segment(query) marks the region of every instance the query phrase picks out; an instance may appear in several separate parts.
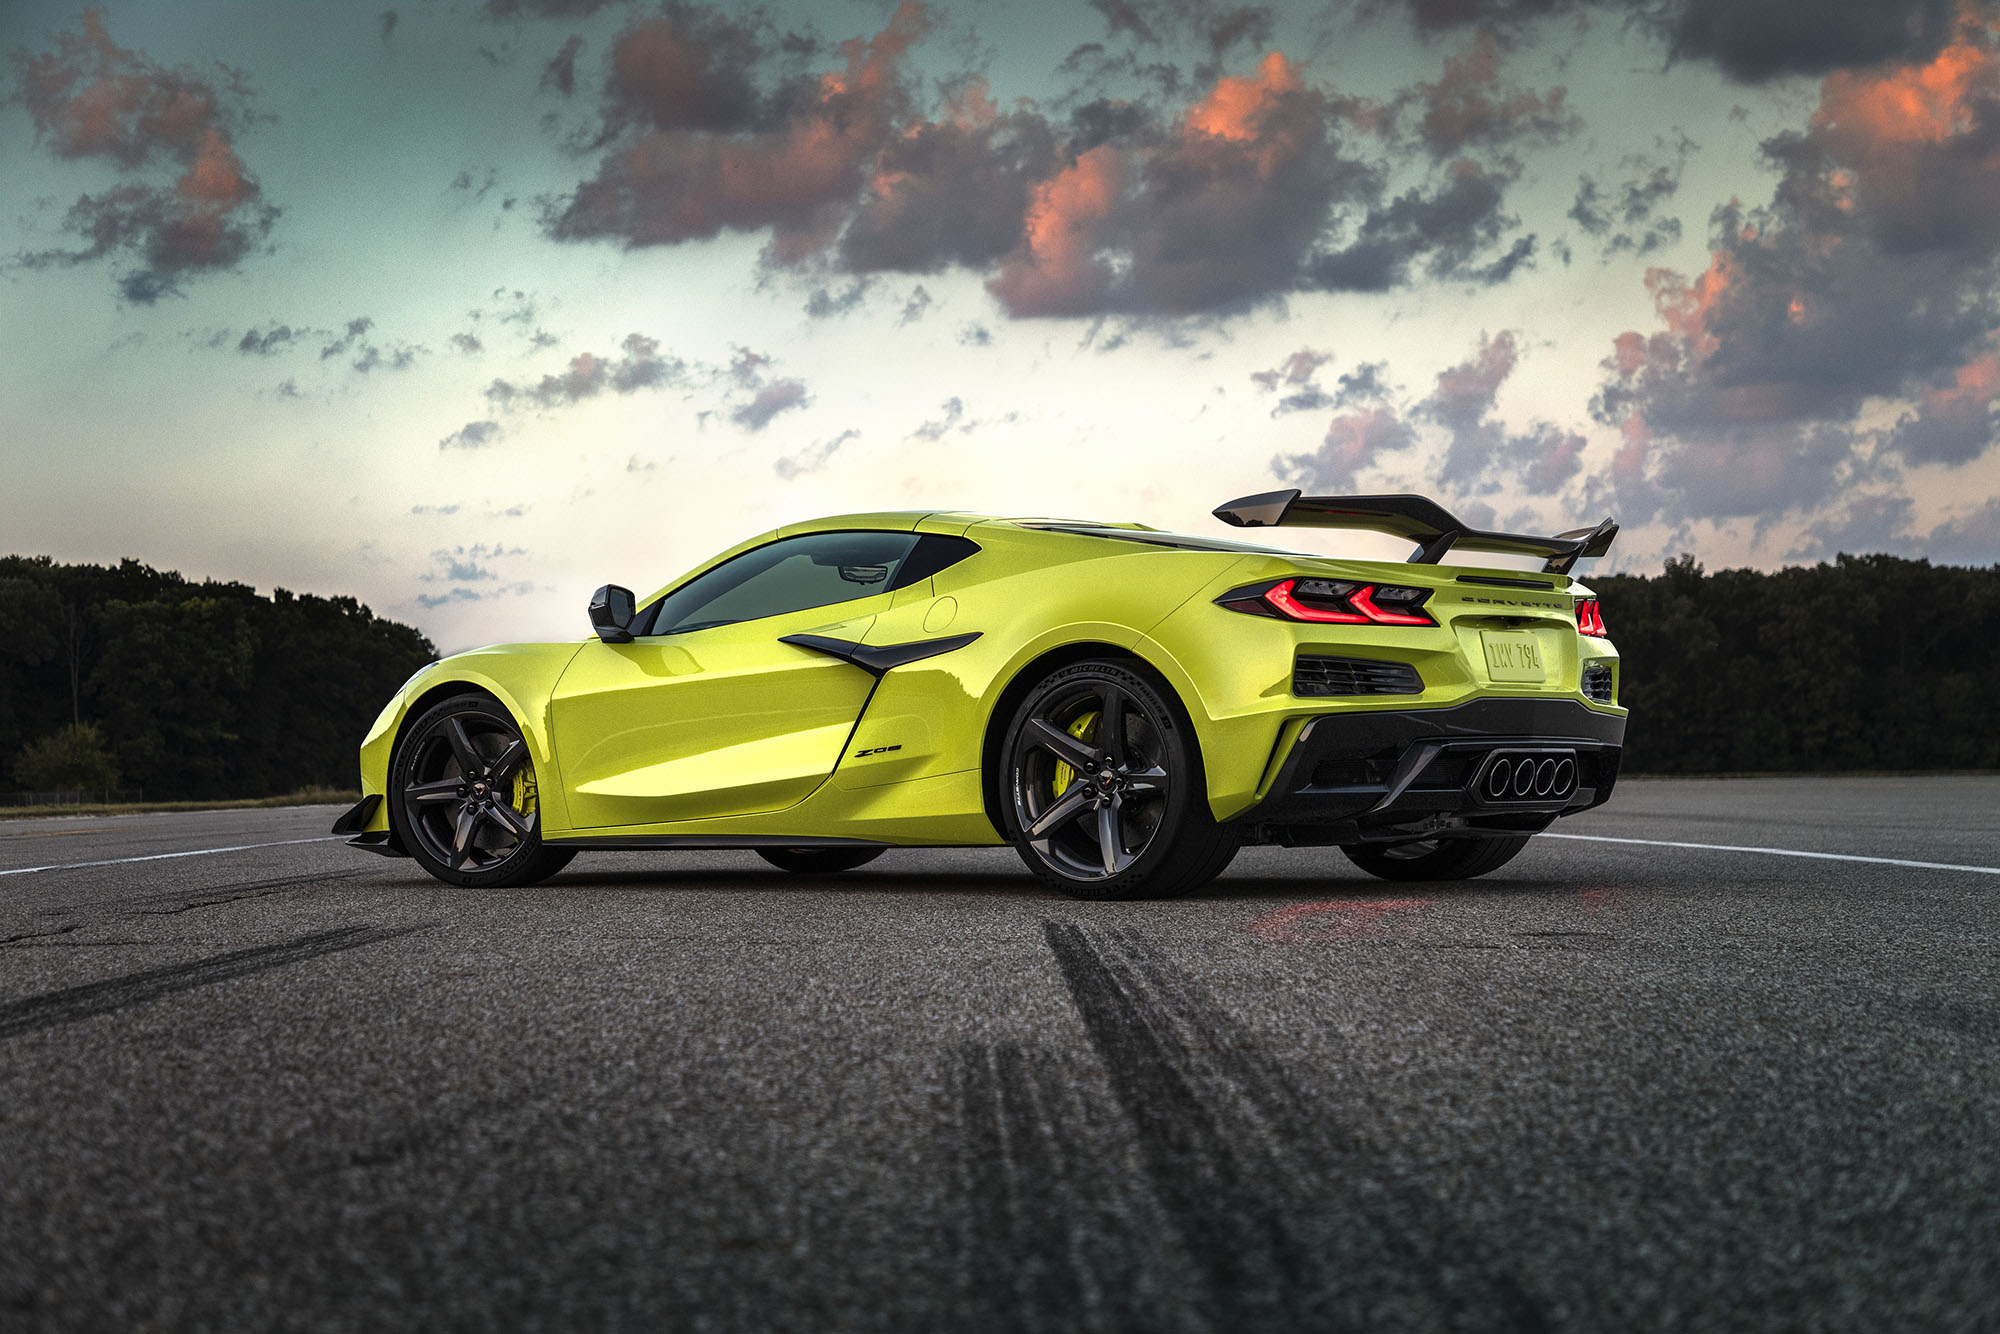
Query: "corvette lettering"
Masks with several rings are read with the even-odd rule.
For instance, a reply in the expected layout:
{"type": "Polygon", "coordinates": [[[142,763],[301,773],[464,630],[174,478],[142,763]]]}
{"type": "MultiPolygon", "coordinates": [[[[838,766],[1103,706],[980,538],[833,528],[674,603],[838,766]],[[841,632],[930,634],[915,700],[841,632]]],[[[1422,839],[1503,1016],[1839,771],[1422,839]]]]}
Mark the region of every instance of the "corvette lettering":
{"type": "Polygon", "coordinates": [[[1568,611],[1569,607],[1560,602],[1533,600],[1520,600],[1471,596],[1461,596],[1461,601],[1480,604],[1523,607],[1542,608],[1568,611]]]}
{"type": "Polygon", "coordinates": [[[902,745],[893,745],[877,747],[860,750],[854,753],[853,757],[858,759],[901,750],[902,745]]]}

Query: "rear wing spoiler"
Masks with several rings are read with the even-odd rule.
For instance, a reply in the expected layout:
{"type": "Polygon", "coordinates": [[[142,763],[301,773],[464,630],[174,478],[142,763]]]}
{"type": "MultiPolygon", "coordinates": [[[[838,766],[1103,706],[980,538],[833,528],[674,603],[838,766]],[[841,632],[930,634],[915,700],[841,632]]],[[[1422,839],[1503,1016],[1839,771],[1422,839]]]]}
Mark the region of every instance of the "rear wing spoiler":
{"type": "Polygon", "coordinates": [[[1382,532],[1419,544],[1409,562],[1435,564],[1452,548],[1544,558],[1546,573],[1567,573],[1578,559],[1606,555],[1619,529],[1616,522],[1608,518],[1594,528],[1573,530],[1550,537],[1482,531],[1469,526],[1426,497],[1411,495],[1351,496],[1306,496],[1295,489],[1244,497],[1214,509],[1214,516],[1229,524],[1245,528],[1287,526],[1354,529],[1382,532]]]}

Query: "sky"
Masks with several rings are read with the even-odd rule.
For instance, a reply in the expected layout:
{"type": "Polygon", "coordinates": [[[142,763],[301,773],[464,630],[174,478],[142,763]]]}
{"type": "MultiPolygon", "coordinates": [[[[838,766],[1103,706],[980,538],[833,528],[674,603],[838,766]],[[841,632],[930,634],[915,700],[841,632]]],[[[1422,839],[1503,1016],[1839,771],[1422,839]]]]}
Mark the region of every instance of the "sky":
{"type": "Polygon", "coordinates": [[[397,5],[6,2],[0,33],[0,550],[103,563],[129,556],[192,576],[356,597],[453,649],[496,640],[582,635],[589,591],[613,581],[645,593],[746,535],[828,513],[926,508],[1103,519],[1221,535],[1214,506],[1262,490],[1427,493],[1475,525],[1553,532],[1616,516],[1625,529],[1605,569],[1646,572],[1684,551],[1710,567],[1777,567],[1878,550],[1954,563],[2000,563],[2000,7],[1921,0],[1381,0],[1271,5],[1225,0],[961,0],[708,6],[583,0],[415,0],[397,5]]]}

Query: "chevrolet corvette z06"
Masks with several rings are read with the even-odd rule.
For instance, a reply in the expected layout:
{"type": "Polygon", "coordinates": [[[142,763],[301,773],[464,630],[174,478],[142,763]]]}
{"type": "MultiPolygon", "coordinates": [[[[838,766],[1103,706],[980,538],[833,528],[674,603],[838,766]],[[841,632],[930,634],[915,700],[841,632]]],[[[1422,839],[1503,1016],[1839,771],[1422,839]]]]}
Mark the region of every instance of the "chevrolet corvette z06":
{"type": "Polygon", "coordinates": [[[1232,501],[1214,513],[1237,528],[1316,527],[1382,531],[1415,544],[1408,563],[1333,558],[1122,524],[938,513],[865,513],[796,524],[746,540],[643,599],[608,585],[588,605],[595,633],[579,642],[504,644],[454,655],[421,669],[385,706],[360,747],[363,799],[334,826],[365,850],[412,858],[434,877],[467,887],[534,883],[591,849],[751,849],[787,872],[822,873],[857,868],[891,847],[1013,845],[1032,873],[1067,894],[1102,899],[1182,894],[1214,878],[1245,843],[1339,849],[1364,871],[1395,880],[1468,878],[1498,868],[1556,819],[1604,803],[1616,782],[1625,723],[1617,658],[1596,599],[1569,571],[1610,548],[1615,523],[1549,537],[1479,531],[1419,496],[1310,497],[1286,490],[1232,501]],[[1440,562],[1452,551],[1533,557],[1534,572],[1440,562]]]}

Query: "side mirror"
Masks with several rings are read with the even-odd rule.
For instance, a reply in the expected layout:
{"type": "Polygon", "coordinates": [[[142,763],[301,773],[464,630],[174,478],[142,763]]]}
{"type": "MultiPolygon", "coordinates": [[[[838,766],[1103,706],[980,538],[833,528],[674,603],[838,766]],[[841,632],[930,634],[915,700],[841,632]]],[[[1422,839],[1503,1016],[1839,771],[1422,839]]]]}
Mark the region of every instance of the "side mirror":
{"type": "Polygon", "coordinates": [[[598,589],[592,597],[588,610],[589,618],[602,642],[618,644],[633,642],[630,628],[635,612],[635,595],[628,589],[615,585],[606,585],[598,589]]]}

